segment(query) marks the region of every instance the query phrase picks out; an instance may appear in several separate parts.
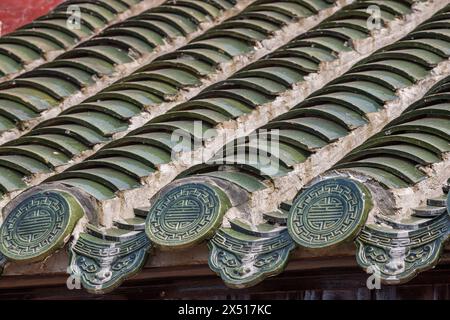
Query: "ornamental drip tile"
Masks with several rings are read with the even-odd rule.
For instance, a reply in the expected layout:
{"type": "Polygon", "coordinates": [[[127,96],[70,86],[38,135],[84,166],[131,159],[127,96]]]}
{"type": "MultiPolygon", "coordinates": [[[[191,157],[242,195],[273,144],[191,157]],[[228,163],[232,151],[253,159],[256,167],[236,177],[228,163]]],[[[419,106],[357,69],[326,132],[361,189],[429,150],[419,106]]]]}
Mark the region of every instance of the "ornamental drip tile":
{"type": "Polygon", "coordinates": [[[96,294],[109,292],[120,285],[123,281],[132,276],[140,270],[144,264],[148,254],[151,249],[151,244],[142,229],[145,220],[141,218],[135,218],[131,221],[127,220],[117,221],[116,227],[104,230],[95,231],[88,225],[86,233],[81,233],[77,241],[70,246],[70,265],[69,269],[70,274],[80,280],[83,287],[88,291],[96,294]]]}
{"type": "MultiPolygon", "coordinates": [[[[422,215],[426,210],[422,208],[413,209],[413,216],[397,221],[393,221],[382,216],[376,216],[376,224],[367,224],[363,229],[355,241],[357,248],[356,258],[359,265],[366,270],[370,269],[378,275],[383,283],[390,284],[397,284],[404,283],[412,279],[419,273],[432,268],[436,265],[443,250],[444,245],[450,234],[450,222],[448,209],[445,205],[434,209],[441,208],[440,213],[433,209],[432,214],[422,215]]],[[[443,197],[449,197],[446,193],[443,197]]]]}
{"type": "Polygon", "coordinates": [[[209,252],[209,262],[210,268],[220,276],[227,285],[233,288],[242,288],[252,286],[257,284],[270,276],[274,276],[281,273],[288,261],[289,254],[295,247],[294,243],[288,234],[286,227],[279,227],[265,223],[255,226],[248,225],[237,220],[231,221],[231,228],[220,228],[215,234],[211,241],[208,242],[209,252]]]}

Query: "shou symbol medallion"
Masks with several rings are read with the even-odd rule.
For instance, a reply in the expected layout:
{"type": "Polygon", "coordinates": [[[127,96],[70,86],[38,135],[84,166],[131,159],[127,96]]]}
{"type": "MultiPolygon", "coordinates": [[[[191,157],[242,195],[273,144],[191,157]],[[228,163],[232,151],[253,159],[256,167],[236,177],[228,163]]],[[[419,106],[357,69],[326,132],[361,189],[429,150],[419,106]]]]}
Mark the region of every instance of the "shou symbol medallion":
{"type": "Polygon", "coordinates": [[[1,241],[0,242],[0,251],[9,260],[23,262],[37,261],[42,259],[64,245],[67,237],[72,231],[75,224],[82,215],[82,210],[77,200],[71,195],[65,192],[59,191],[47,191],[34,194],[26,198],[15,207],[6,218],[0,230],[1,241]]]}
{"type": "Polygon", "coordinates": [[[301,192],[294,202],[291,209],[288,220],[288,229],[295,242],[304,247],[313,248],[320,248],[335,245],[343,241],[351,240],[355,237],[362,227],[372,206],[371,199],[369,193],[363,185],[355,181],[343,178],[335,178],[322,181],[315,184],[301,192]]]}
{"type": "Polygon", "coordinates": [[[210,237],[215,230],[221,224],[223,215],[230,206],[229,200],[223,191],[216,187],[206,184],[189,183],[181,186],[177,186],[161,196],[151,208],[147,217],[146,226],[146,232],[152,242],[162,247],[168,247],[177,248],[190,246],[210,237]]]}

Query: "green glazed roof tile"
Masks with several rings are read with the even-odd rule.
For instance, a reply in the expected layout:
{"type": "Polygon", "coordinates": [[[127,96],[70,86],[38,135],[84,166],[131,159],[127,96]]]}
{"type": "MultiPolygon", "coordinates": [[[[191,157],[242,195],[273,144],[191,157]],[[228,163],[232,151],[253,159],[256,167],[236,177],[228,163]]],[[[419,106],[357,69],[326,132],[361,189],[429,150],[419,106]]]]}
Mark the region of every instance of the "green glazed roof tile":
{"type": "MultiPolygon", "coordinates": [[[[61,79],[56,80],[52,78],[48,77],[35,77],[31,78],[18,79],[14,80],[14,84],[19,85],[27,86],[34,89],[39,90],[51,96],[55,99],[60,100],[78,91],[78,87],[65,80],[61,79]]],[[[0,85],[0,89],[8,88],[7,84],[3,85],[0,85]]]]}
{"type": "Polygon", "coordinates": [[[151,145],[160,148],[165,151],[170,153],[175,146],[179,142],[173,141],[171,133],[167,132],[150,132],[148,133],[142,133],[138,135],[128,135],[120,139],[114,140],[107,144],[104,149],[109,148],[121,146],[132,145],[137,140],[140,144],[151,145]]]}
{"type": "Polygon", "coordinates": [[[37,115],[36,111],[30,109],[20,103],[16,102],[10,100],[0,99],[0,113],[5,120],[18,121],[27,120],[37,115]]]}
{"type": "Polygon", "coordinates": [[[0,157],[0,165],[4,168],[10,168],[19,172],[22,174],[29,175],[36,173],[44,172],[48,172],[49,168],[41,162],[30,157],[22,155],[4,155],[0,157]]]}
{"type": "MultiPolygon", "coordinates": [[[[50,108],[57,104],[57,100],[46,93],[33,88],[23,88],[18,87],[14,88],[10,88],[0,91],[0,98],[23,104],[23,105],[36,112],[40,112],[50,108]]],[[[5,105],[5,107],[9,107],[9,105],[5,105]]]]}
{"type": "Polygon", "coordinates": [[[331,93],[319,95],[309,96],[304,102],[294,108],[309,107],[330,103],[342,105],[362,115],[368,113],[373,112],[377,112],[381,107],[380,103],[371,98],[367,95],[364,95],[357,93],[346,91],[348,92],[342,92],[336,91],[331,93]]]}
{"type": "MultiPolygon", "coordinates": [[[[82,126],[77,124],[64,124],[60,125],[50,126],[43,128],[35,128],[29,135],[55,134],[57,134],[76,138],[80,142],[88,146],[93,146],[93,145],[107,141],[107,138],[102,136],[94,130],[82,126]]],[[[20,139],[13,142],[20,142],[20,139]]]]}
{"type": "Polygon", "coordinates": [[[424,77],[428,73],[427,69],[417,63],[413,63],[409,61],[403,60],[386,59],[382,61],[377,61],[369,63],[364,63],[364,65],[354,68],[355,71],[359,71],[372,70],[374,69],[390,71],[397,73],[405,77],[411,81],[416,82],[424,77]]]}
{"type": "MultiPolygon", "coordinates": [[[[172,54],[160,57],[154,64],[140,70],[146,74],[134,74],[135,80],[157,81],[171,90],[157,93],[152,82],[152,88],[147,89],[137,84],[130,84],[129,87],[153,93],[164,99],[169,94],[175,94],[174,90],[162,82],[167,82],[180,88],[200,84],[199,77],[211,73],[211,56],[201,59],[198,52],[194,55],[185,53],[197,49],[221,53],[225,51],[230,57],[245,52],[249,50],[248,43],[240,39],[227,35],[226,39],[219,36],[214,37],[214,32],[221,29],[226,30],[228,23],[239,23],[249,20],[248,24],[243,23],[252,30],[261,30],[262,25],[274,27],[273,22],[247,15],[258,11],[258,8],[245,11],[225,24],[214,28],[205,34],[205,40],[200,39],[180,49],[181,55],[172,54]],[[238,51],[229,51],[230,48],[240,48],[238,51]],[[224,45],[230,46],[225,49],[224,45]]],[[[284,53],[274,53],[272,59],[265,59],[246,71],[252,75],[249,83],[256,91],[242,91],[231,87],[242,85],[243,77],[238,75],[232,84],[223,83],[224,88],[231,85],[229,90],[223,90],[223,97],[237,99],[245,104],[251,102],[250,108],[268,101],[261,94],[277,94],[286,87],[302,79],[304,74],[318,70],[318,63],[324,59],[329,60],[333,58],[333,52],[300,43],[296,45],[290,45],[282,49],[289,49],[284,53]],[[316,50],[314,58],[310,57],[312,50],[316,50]],[[294,57],[285,56],[295,51],[294,57]],[[309,55],[301,51],[303,47],[309,55]],[[270,75],[265,77],[270,67],[270,75]],[[273,72],[278,65],[280,70],[273,72]],[[273,85],[267,85],[271,80],[273,85]],[[320,55],[316,54],[320,49],[320,55]]],[[[123,61],[113,60],[114,55],[104,50],[125,50],[121,44],[116,48],[114,42],[100,45],[103,39],[114,37],[110,34],[105,36],[101,35],[90,41],[97,46],[89,45],[89,41],[78,49],[70,52],[70,57],[62,60],[53,62],[51,68],[67,68],[78,69],[98,76],[112,72],[114,68],[111,63],[123,61]],[[81,50],[91,50],[96,47],[97,52],[90,51],[88,58],[81,50]]],[[[140,17],[135,17],[108,29],[105,34],[112,29],[118,38],[120,29],[128,26],[132,28],[149,29],[149,23],[156,22],[151,17],[150,11],[143,15],[142,25],[137,26],[140,17]]],[[[170,4],[153,10],[160,15],[166,8],[169,16],[178,13],[184,17],[194,12],[196,5],[177,4],[181,7],[172,8],[170,4]]],[[[342,18],[338,21],[327,20],[327,24],[343,26],[360,31],[363,26],[363,20],[342,18]]],[[[136,103],[128,98],[139,93],[135,89],[133,93],[122,89],[120,97],[117,89],[122,88],[118,85],[107,90],[108,96],[136,103]]],[[[320,1],[312,1],[294,4],[306,8],[310,13],[315,12],[313,7],[324,8],[330,5],[320,1]]],[[[302,39],[315,38],[315,32],[321,28],[317,28],[312,32],[292,42],[294,44],[302,39]]],[[[106,99],[106,93],[101,93],[88,101],[93,101],[106,99]]],[[[152,96],[149,100],[142,100],[142,105],[160,102],[152,96]]],[[[345,47],[339,36],[335,38],[329,38],[330,42],[339,43],[345,47]]],[[[204,99],[210,99],[212,95],[221,96],[211,91],[204,94],[204,99]]],[[[125,37],[132,37],[132,33],[128,30],[125,37]]],[[[160,24],[156,29],[160,32],[164,26],[160,24]]],[[[170,24],[168,16],[164,20],[166,25],[170,24]]],[[[128,79],[124,79],[121,83],[128,83],[128,79]]],[[[231,115],[240,115],[236,111],[231,115]]],[[[141,34],[138,41],[143,41],[141,34]]],[[[5,125],[10,125],[10,122],[5,121],[5,125]]],[[[141,98],[140,94],[134,98],[141,98]]]]}
{"type": "Polygon", "coordinates": [[[375,146],[379,146],[388,145],[391,143],[399,142],[400,143],[406,143],[424,148],[428,150],[437,154],[450,151],[450,147],[445,139],[429,134],[423,133],[402,133],[400,134],[383,136],[381,137],[376,137],[365,142],[365,146],[367,148],[375,146]]]}
{"type": "MultiPolygon", "coordinates": [[[[443,250],[444,245],[450,234],[450,219],[447,213],[448,194],[427,200],[427,205],[411,209],[411,216],[386,215],[382,212],[378,211],[373,212],[372,221],[366,223],[367,211],[371,209],[372,204],[370,192],[366,189],[364,193],[356,194],[356,189],[344,190],[353,184],[363,188],[363,184],[351,178],[337,177],[330,177],[312,184],[308,186],[297,195],[290,210],[287,226],[292,237],[299,245],[312,248],[324,247],[335,244],[333,239],[346,237],[354,240],[357,247],[356,258],[359,265],[370,272],[375,266],[382,283],[390,284],[400,284],[409,281],[419,273],[435,266],[443,250]],[[357,232],[351,231],[356,229],[349,226],[357,224],[357,232]],[[338,204],[346,202],[345,207],[338,204]],[[360,213],[366,211],[365,215],[360,213]]],[[[385,170],[378,169],[374,166],[362,167],[355,166],[355,172],[372,175],[387,187],[402,187],[407,186],[402,180],[385,170]]],[[[397,160],[384,158],[379,162],[392,167],[406,167],[397,160]]],[[[448,192],[444,185],[443,192],[448,192]]],[[[374,162],[373,158],[367,162],[374,162]]],[[[404,152],[409,150],[404,148],[404,152]]],[[[338,243],[344,241],[340,239],[338,243]]]]}
{"type": "Polygon", "coordinates": [[[98,45],[96,46],[90,46],[88,47],[84,46],[68,52],[60,56],[63,59],[75,59],[81,56],[88,56],[97,58],[103,60],[108,63],[113,65],[118,64],[127,63],[132,61],[127,52],[121,49],[108,46],[102,46],[98,45]]]}
{"type": "Polygon", "coordinates": [[[294,117],[318,117],[326,119],[338,124],[344,127],[348,130],[351,130],[367,123],[367,120],[363,118],[357,113],[343,106],[335,104],[324,104],[314,107],[298,108],[286,113],[279,117],[280,120],[287,119],[294,117]]]}
{"type": "MultiPolygon", "coordinates": [[[[60,151],[70,157],[77,155],[85,149],[84,145],[74,138],[68,136],[64,137],[54,134],[41,134],[43,135],[31,136],[24,136],[21,141],[28,144],[38,144],[50,147],[60,151]]],[[[13,141],[4,145],[13,145],[18,142],[13,141]]]]}
{"type": "MultiPolygon", "coordinates": [[[[414,164],[410,164],[410,163],[404,160],[393,157],[385,157],[377,155],[377,157],[367,157],[353,161],[351,165],[357,167],[360,165],[364,167],[364,166],[377,168],[382,169],[399,177],[409,183],[414,184],[419,182],[425,178],[424,173],[417,169],[414,164]]],[[[341,165],[336,165],[335,167],[336,169],[348,167],[344,161],[341,165]]]]}
{"type": "Polygon", "coordinates": [[[263,189],[266,187],[263,182],[259,179],[253,176],[240,172],[223,172],[217,171],[219,172],[213,172],[202,174],[204,175],[213,177],[233,182],[246,190],[252,192],[263,189]]]}
{"type": "Polygon", "coordinates": [[[149,80],[141,80],[143,81],[128,82],[124,84],[119,83],[108,87],[108,91],[118,91],[125,88],[132,89],[136,89],[146,91],[157,96],[162,100],[167,99],[172,95],[174,95],[178,92],[175,87],[167,83],[149,80]]]}
{"type": "Polygon", "coordinates": [[[103,32],[103,35],[109,37],[106,39],[114,39],[114,37],[119,37],[122,41],[126,43],[131,40],[135,41],[139,40],[151,47],[155,47],[164,43],[162,36],[150,29],[145,28],[141,26],[142,27],[134,26],[128,26],[119,27],[119,25],[115,25],[117,26],[109,28],[103,32]],[[128,41],[123,40],[125,39],[128,41]]]}
{"type": "Polygon", "coordinates": [[[1,119],[0,122],[0,128],[5,129],[5,130],[14,125],[14,121],[13,123],[11,120],[7,119],[1,119]]]}
{"type": "Polygon", "coordinates": [[[428,150],[421,147],[409,144],[398,144],[394,146],[387,145],[378,147],[370,148],[355,152],[348,156],[347,155],[347,159],[350,160],[355,158],[364,157],[372,155],[381,155],[383,154],[394,155],[411,160],[421,165],[425,165],[435,163],[440,161],[439,157],[434,153],[428,150]]]}
{"type": "MultiPolygon", "coordinates": [[[[41,68],[66,68],[66,67],[78,69],[85,72],[89,74],[91,78],[94,76],[100,77],[104,75],[110,75],[114,70],[114,66],[110,63],[99,58],[88,56],[82,56],[75,59],[58,59],[41,66],[41,68]]],[[[28,75],[24,73],[23,77],[27,77],[28,75]]]]}
{"type": "MultiPolygon", "coordinates": [[[[220,101],[222,105],[205,109],[206,102],[195,105],[195,98],[186,106],[177,107],[174,113],[155,119],[141,128],[103,148],[87,160],[48,180],[78,187],[100,199],[106,199],[113,196],[114,192],[139,187],[140,178],[153,172],[159,164],[170,162],[170,145],[166,136],[176,128],[194,135],[191,119],[207,119],[211,124],[232,119],[233,114],[241,114],[267,101],[272,101],[271,95],[275,96],[287,89],[286,80],[275,76],[265,77],[264,72],[248,75],[252,67],[244,69],[247,75],[234,77],[210,88],[198,96],[199,100],[207,101],[210,106],[220,101]],[[230,104],[235,99],[241,104],[230,104]],[[229,100],[217,100],[220,96],[229,100]]],[[[218,170],[216,165],[210,172],[205,166],[200,176],[229,182],[246,190],[261,190],[263,179],[287,174],[291,166],[305,161],[313,150],[348,134],[351,129],[368,123],[364,115],[371,110],[378,110],[389,100],[395,98],[396,87],[393,80],[409,85],[402,79],[383,72],[387,80],[380,80],[370,76],[340,79],[295,108],[286,119],[273,121],[268,127],[277,125],[281,122],[289,122],[291,126],[281,126],[282,145],[280,154],[275,157],[281,168],[264,165],[267,159],[262,159],[259,163],[247,164],[244,153],[234,160],[235,166],[244,172],[227,172],[218,170]],[[350,114],[349,119],[340,119],[350,114]]],[[[259,259],[259,252],[250,252],[256,265],[267,270],[253,277],[245,266],[230,269],[239,271],[235,286],[253,285],[267,276],[280,272],[287,261],[287,255],[294,247],[290,237],[287,245],[279,252],[272,247],[271,254],[275,251],[282,259],[273,264],[259,259]]],[[[229,241],[263,243],[260,238],[269,238],[269,242],[287,233],[285,228],[262,225],[256,228],[234,221],[230,230],[224,231],[229,241]]],[[[378,164],[390,167],[383,176],[404,174],[399,180],[417,181],[420,177],[417,169],[405,160],[391,160],[387,163],[386,158],[376,155],[365,159],[361,168],[379,169],[378,164]]],[[[316,61],[304,56],[299,60],[283,58],[275,55],[269,64],[255,64],[255,70],[278,66],[297,72],[301,76],[313,71],[312,65],[316,65],[316,61]]],[[[142,107],[136,97],[146,91],[145,86],[129,88],[125,85],[103,92],[99,96],[103,102],[109,94],[109,101],[125,100],[127,104],[142,107]],[[129,98],[133,92],[135,97],[129,98]]],[[[139,233],[127,231],[109,230],[103,234],[96,231],[88,235],[97,239],[86,237],[96,243],[122,242],[139,233]]],[[[67,111],[52,124],[82,116],[84,112],[104,114],[98,110],[84,111],[78,106],[77,112],[67,111]]],[[[151,214],[145,231],[161,246],[173,246],[154,235],[161,235],[157,223],[153,223],[156,229],[149,230],[152,219],[151,214]]],[[[100,118],[114,117],[113,128],[125,120],[124,114],[111,111],[100,118]]],[[[212,237],[210,229],[195,234],[194,242],[212,237]]],[[[91,129],[96,119],[85,113],[84,121],[92,121],[91,125],[77,123],[80,129],[85,126],[91,129]]],[[[434,160],[427,149],[421,156],[421,160],[434,160]]],[[[236,246],[229,246],[229,254],[237,254],[236,246]]],[[[183,212],[183,201],[175,206],[183,212]]],[[[233,283],[227,276],[221,274],[227,283],[233,283]]],[[[45,133],[45,123],[37,129],[45,133]]],[[[188,245],[184,240],[174,246],[188,245]]],[[[77,255],[85,258],[89,253],[84,252],[77,255]]],[[[220,199],[221,206],[227,203],[220,199]]],[[[223,265],[219,265],[218,270],[223,270],[223,265]]],[[[257,149],[248,147],[249,152],[257,149]]],[[[163,100],[166,94],[159,94],[163,100]]],[[[96,128],[103,128],[98,122],[96,128]]],[[[100,135],[107,135],[104,129],[100,135]]],[[[263,146],[259,151],[267,151],[263,146]]],[[[407,154],[412,149],[404,149],[407,154]]],[[[134,77],[132,86],[137,82],[134,77]]],[[[63,149],[68,151],[69,144],[63,149]]],[[[92,103],[98,100],[91,98],[92,103]]],[[[223,206],[222,211],[229,207],[223,206]]],[[[250,253],[241,251],[244,255],[250,253]]]]}
{"type": "Polygon", "coordinates": [[[249,70],[245,70],[236,75],[236,81],[241,77],[245,78],[248,77],[271,80],[276,83],[281,87],[282,86],[289,87],[303,79],[303,75],[287,67],[279,66],[269,66],[256,69],[249,70]]]}
{"type": "Polygon", "coordinates": [[[214,125],[228,120],[229,118],[218,112],[207,109],[198,109],[191,111],[185,111],[169,112],[161,116],[157,117],[152,121],[157,122],[171,120],[175,120],[192,119],[200,121],[204,121],[209,124],[214,125]]]}
{"type": "Polygon", "coordinates": [[[27,187],[25,183],[22,179],[22,175],[18,171],[12,170],[6,167],[0,166],[0,169],[4,172],[0,178],[0,189],[3,195],[4,194],[13,190],[16,190],[27,187]]]}
{"type": "Polygon", "coordinates": [[[277,121],[271,122],[267,125],[262,128],[265,129],[270,129],[281,128],[301,130],[314,135],[327,142],[331,142],[340,138],[348,134],[348,131],[340,125],[328,120],[319,118],[307,117],[302,117],[300,118],[289,119],[278,122],[277,121]]]}
{"type": "Polygon", "coordinates": [[[282,210],[276,210],[278,211],[268,212],[263,214],[264,219],[273,224],[286,225],[287,219],[287,213],[282,210]]]}
{"type": "MultiPolygon", "coordinates": [[[[428,199],[427,200],[427,205],[431,206],[444,207],[448,205],[449,204],[448,200],[448,196],[445,194],[434,198],[428,199]]],[[[446,190],[444,186],[442,191],[447,192],[444,190],[446,190]]]]}
{"type": "Polygon", "coordinates": [[[428,205],[420,207],[419,207],[412,209],[414,210],[413,217],[421,217],[419,218],[433,217],[441,215],[447,212],[447,209],[445,205],[443,206],[435,206],[428,205]]]}
{"type": "Polygon", "coordinates": [[[68,157],[61,152],[56,151],[49,147],[41,145],[31,144],[33,145],[19,146],[5,146],[1,148],[0,154],[9,155],[23,155],[28,156],[42,162],[50,167],[55,167],[63,164],[68,161],[68,157]]]}
{"type": "Polygon", "coordinates": [[[293,20],[290,16],[277,12],[268,10],[261,9],[257,11],[247,11],[246,14],[248,18],[261,19],[261,18],[270,22],[281,26],[282,25],[287,24],[293,20]]]}
{"type": "Polygon", "coordinates": [[[116,132],[123,130],[124,128],[123,122],[122,122],[107,114],[91,111],[86,112],[79,112],[75,114],[63,115],[59,117],[48,120],[42,123],[37,128],[44,126],[54,126],[66,124],[77,124],[95,131],[100,135],[105,136],[110,136],[116,132]]]}
{"type": "MultiPolygon", "coordinates": [[[[76,178],[89,179],[106,186],[110,189],[116,191],[127,189],[131,189],[137,187],[136,181],[127,175],[109,168],[98,168],[92,169],[84,169],[81,171],[75,171],[71,173],[71,178],[76,178]]],[[[66,174],[62,173],[60,174],[63,176],[66,174]]]]}
{"type": "MultiPolygon", "coordinates": [[[[339,81],[346,82],[355,78],[368,81],[388,88],[391,92],[405,87],[411,86],[414,83],[407,78],[397,74],[387,71],[381,70],[369,70],[367,71],[349,73],[344,76],[339,78],[339,81]]],[[[331,82],[335,84],[335,81],[331,82]]]]}
{"type": "Polygon", "coordinates": [[[372,5],[376,5],[380,6],[380,8],[389,12],[392,14],[397,15],[402,15],[411,12],[411,7],[406,4],[411,4],[411,2],[404,2],[392,0],[372,0],[367,2],[371,4],[372,5]]]}
{"type": "Polygon", "coordinates": [[[25,36],[21,39],[26,39],[27,36],[32,36],[33,38],[40,37],[52,42],[61,48],[66,48],[72,46],[76,44],[76,39],[65,33],[61,31],[49,28],[41,27],[36,27],[30,30],[19,30],[13,33],[17,36],[25,36]]]}
{"type": "Polygon", "coordinates": [[[399,123],[391,127],[387,127],[385,133],[394,134],[398,132],[406,132],[404,131],[413,132],[423,132],[432,134],[440,137],[447,140],[450,140],[450,124],[448,118],[448,113],[443,115],[441,118],[437,117],[430,111],[427,118],[424,118],[411,121],[406,121],[402,123],[399,123]]]}
{"type": "Polygon", "coordinates": [[[181,56],[177,59],[157,60],[149,66],[145,68],[145,71],[150,71],[156,69],[170,68],[179,69],[183,70],[196,76],[201,77],[206,75],[212,73],[212,66],[206,63],[199,60],[194,59],[186,55],[187,56],[181,56]]]}
{"type": "Polygon", "coordinates": [[[308,16],[317,9],[309,7],[306,2],[299,2],[297,3],[293,2],[285,1],[283,2],[275,3],[267,2],[261,5],[258,9],[262,8],[266,10],[270,9],[276,12],[282,13],[289,16],[294,17],[299,16],[301,17],[308,16]]]}
{"type": "Polygon", "coordinates": [[[124,120],[128,119],[132,117],[139,112],[140,108],[134,104],[121,100],[106,100],[102,101],[94,101],[87,103],[83,103],[68,109],[60,114],[69,114],[76,113],[82,111],[95,111],[110,115],[118,119],[124,120]]]}
{"type": "Polygon", "coordinates": [[[114,190],[111,189],[102,184],[95,181],[86,179],[78,178],[69,178],[64,180],[64,184],[70,186],[78,188],[92,195],[100,200],[104,200],[112,198],[114,195],[114,190]]]}
{"type": "Polygon", "coordinates": [[[103,240],[119,242],[125,242],[136,237],[140,233],[133,230],[122,229],[116,228],[110,228],[102,230],[93,225],[88,224],[85,230],[87,234],[97,237],[103,240]]]}
{"type": "Polygon", "coordinates": [[[203,40],[196,41],[190,44],[189,44],[184,48],[189,49],[211,49],[227,55],[231,57],[246,53],[251,51],[251,47],[250,44],[246,43],[241,40],[228,37],[218,37],[216,38],[210,38],[203,40]]]}
{"type": "Polygon", "coordinates": [[[387,89],[381,85],[366,81],[362,80],[357,81],[348,81],[344,83],[331,84],[320,90],[316,92],[313,96],[318,95],[331,93],[336,92],[342,93],[343,92],[350,92],[358,94],[364,95],[377,102],[380,104],[390,100],[394,100],[396,97],[392,90],[387,89]]]}
{"type": "Polygon", "coordinates": [[[82,163],[73,167],[79,169],[90,168],[94,168],[104,166],[124,173],[137,179],[148,175],[155,171],[146,163],[129,157],[121,156],[114,156],[110,157],[105,157],[98,160],[87,160],[82,163]]]}

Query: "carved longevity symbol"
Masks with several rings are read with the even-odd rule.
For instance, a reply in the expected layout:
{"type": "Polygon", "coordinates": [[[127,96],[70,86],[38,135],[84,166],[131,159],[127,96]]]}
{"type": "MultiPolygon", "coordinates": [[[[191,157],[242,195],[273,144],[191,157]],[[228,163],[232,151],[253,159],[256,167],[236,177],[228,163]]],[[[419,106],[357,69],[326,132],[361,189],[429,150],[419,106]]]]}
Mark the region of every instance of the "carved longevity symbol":
{"type": "Polygon", "coordinates": [[[76,222],[82,215],[82,210],[77,201],[70,195],[64,192],[41,192],[28,197],[15,207],[7,217],[2,226],[0,232],[0,251],[9,259],[15,261],[33,261],[41,259],[64,244],[65,238],[72,230],[76,222]]]}
{"type": "Polygon", "coordinates": [[[367,217],[367,215],[372,205],[369,193],[363,185],[358,182],[342,178],[335,178],[322,181],[310,187],[300,194],[293,204],[288,220],[288,226],[290,234],[297,243],[302,246],[312,248],[320,248],[334,245],[354,237],[362,227],[367,217]]]}
{"type": "Polygon", "coordinates": [[[220,225],[223,215],[229,207],[229,201],[224,192],[215,187],[205,184],[191,183],[175,187],[158,199],[154,206],[151,208],[146,221],[146,232],[150,239],[155,243],[163,247],[182,247],[195,244],[204,239],[209,237],[214,230],[220,225]]]}

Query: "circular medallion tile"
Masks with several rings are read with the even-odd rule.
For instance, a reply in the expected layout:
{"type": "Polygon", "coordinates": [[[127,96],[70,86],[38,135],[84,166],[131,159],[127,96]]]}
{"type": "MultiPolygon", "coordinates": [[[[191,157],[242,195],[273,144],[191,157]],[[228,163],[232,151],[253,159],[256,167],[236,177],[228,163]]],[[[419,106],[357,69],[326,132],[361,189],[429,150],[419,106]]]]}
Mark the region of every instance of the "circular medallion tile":
{"type": "Polygon", "coordinates": [[[181,248],[194,245],[211,236],[214,231],[220,226],[224,214],[230,206],[229,199],[222,190],[208,184],[190,183],[175,187],[159,198],[151,208],[146,220],[146,232],[150,240],[161,247],[174,248],[181,248]]]}
{"type": "Polygon", "coordinates": [[[83,216],[83,210],[77,200],[71,195],[65,192],[53,190],[49,191],[40,192],[27,197],[11,210],[0,228],[0,252],[10,260],[20,262],[27,262],[38,261],[46,257],[64,245],[66,239],[71,233],[76,223],[83,216]]]}
{"type": "Polygon", "coordinates": [[[304,190],[295,200],[290,211],[288,219],[288,229],[295,242],[304,247],[311,248],[322,248],[332,246],[341,242],[353,239],[358,233],[363,226],[367,218],[368,213],[372,207],[372,203],[369,191],[359,182],[343,178],[335,178],[322,181],[304,190]]]}

